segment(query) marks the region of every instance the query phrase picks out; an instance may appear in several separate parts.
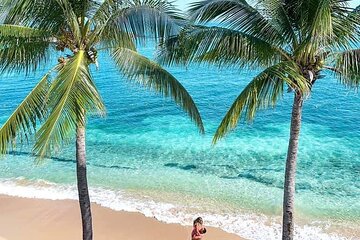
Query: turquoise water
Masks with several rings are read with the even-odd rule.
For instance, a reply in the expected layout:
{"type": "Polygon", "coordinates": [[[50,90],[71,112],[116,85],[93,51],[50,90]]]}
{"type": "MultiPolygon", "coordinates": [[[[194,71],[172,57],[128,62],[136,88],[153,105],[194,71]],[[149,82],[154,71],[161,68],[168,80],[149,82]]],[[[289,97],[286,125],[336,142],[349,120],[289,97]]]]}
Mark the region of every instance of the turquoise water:
{"type": "MultiPolygon", "coordinates": [[[[183,84],[194,98],[202,115],[206,129],[206,136],[200,136],[195,126],[180,109],[169,100],[125,81],[106,56],[102,56],[99,71],[93,71],[94,78],[106,104],[108,113],[105,119],[89,119],[87,136],[88,176],[94,201],[117,210],[139,211],[167,222],[178,222],[191,225],[191,218],[197,214],[203,214],[209,225],[217,226],[250,239],[279,239],[281,214],[283,179],[290,120],[292,94],[286,94],[276,108],[260,112],[252,125],[240,124],[238,128],[216,146],[211,146],[211,138],[217,126],[233,101],[251,78],[256,75],[256,71],[222,69],[206,66],[191,66],[187,69],[174,67],[169,69],[183,84]]],[[[311,96],[305,103],[301,136],[297,177],[296,214],[298,224],[297,239],[360,239],[360,127],[360,94],[345,88],[326,72],[327,77],[318,81],[311,96]]],[[[74,148],[72,144],[63,147],[56,156],[37,166],[30,154],[31,148],[26,146],[20,147],[0,161],[0,193],[50,198],[75,198],[75,175],[74,148]]],[[[0,88],[0,123],[4,122],[18,104],[40,77],[41,73],[25,77],[21,75],[2,76],[0,88]]],[[[151,56],[151,48],[143,50],[151,56]]]]}

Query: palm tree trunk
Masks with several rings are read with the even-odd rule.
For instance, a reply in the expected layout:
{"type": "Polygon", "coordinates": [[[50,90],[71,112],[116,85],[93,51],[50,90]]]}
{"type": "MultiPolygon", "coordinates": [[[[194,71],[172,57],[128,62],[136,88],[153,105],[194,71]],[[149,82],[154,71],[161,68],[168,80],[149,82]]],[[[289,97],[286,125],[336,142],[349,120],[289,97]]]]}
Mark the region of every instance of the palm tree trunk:
{"type": "Polygon", "coordinates": [[[294,236],[294,224],[293,220],[294,214],[294,208],[295,182],[296,168],[298,147],[299,137],[301,125],[302,109],[303,103],[303,98],[301,94],[296,92],[295,94],[292,112],[290,135],[287,157],[286,163],[285,176],[284,188],[283,209],[283,225],[282,240],[292,240],[294,236]]]}
{"type": "Polygon", "coordinates": [[[83,119],[78,121],[76,133],[76,150],[77,172],[77,180],[79,200],[80,207],[82,220],[83,240],[92,240],[93,237],[92,226],[91,208],[89,195],[88,190],[87,178],[86,169],[86,162],[85,139],[85,120],[83,119]]]}

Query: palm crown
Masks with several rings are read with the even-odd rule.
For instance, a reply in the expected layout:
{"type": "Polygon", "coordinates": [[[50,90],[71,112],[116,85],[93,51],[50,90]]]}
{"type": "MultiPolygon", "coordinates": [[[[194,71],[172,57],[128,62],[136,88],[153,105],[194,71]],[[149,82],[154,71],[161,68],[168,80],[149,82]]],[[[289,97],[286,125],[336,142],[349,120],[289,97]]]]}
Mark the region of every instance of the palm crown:
{"type": "Polygon", "coordinates": [[[136,45],[143,42],[147,38],[161,41],[178,33],[183,23],[181,16],[171,4],[162,0],[130,0],[126,1],[110,0],[101,1],[57,0],[18,0],[5,2],[3,7],[6,18],[0,28],[0,71],[33,71],[48,60],[53,49],[64,52],[63,57],[58,58],[58,64],[46,74],[24,100],[0,129],[0,152],[5,153],[16,136],[24,137],[35,128],[36,123],[43,120],[44,124],[37,130],[36,136],[35,153],[42,157],[51,153],[54,147],[58,146],[61,142],[68,139],[75,128],[78,121],[83,121],[86,113],[103,115],[105,111],[104,105],[91,74],[90,65],[97,64],[98,51],[104,51],[109,53],[119,69],[127,78],[167,96],[171,96],[175,102],[183,108],[196,123],[202,133],[204,130],[200,115],[190,95],[180,83],[168,72],[159,65],[136,52],[136,45]]]}
{"type": "Polygon", "coordinates": [[[159,59],[166,64],[198,62],[216,63],[220,66],[228,65],[244,68],[258,68],[262,70],[245,88],[237,98],[223,119],[215,134],[213,140],[214,144],[236,126],[243,114],[249,122],[253,119],[258,109],[274,106],[283,93],[285,85],[294,93],[289,142],[285,170],[283,212],[283,223],[282,240],[292,240],[294,236],[294,220],[295,180],[299,138],[304,97],[309,94],[317,79],[321,78],[321,71],[327,69],[333,71],[344,85],[357,88],[360,82],[360,48],[359,44],[360,18],[359,9],[349,9],[347,0],[257,0],[251,5],[245,0],[204,0],[191,5],[190,16],[197,23],[209,23],[217,25],[213,27],[201,26],[190,26],[186,28],[177,36],[165,41],[159,55],[159,59]]]}
{"type": "Polygon", "coordinates": [[[259,68],[263,70],[251,81],[235,101],[221,123],[214,137],[214,142],[225,135],[228,131],[236,126],[242,114],[246,116],[247,120],[252,120],[257,109],[273,106],[284,91],[284,84],[291,90],[301,94],[308,94],[317,79],[321,77],[320,72],[325,69],[333,71],[342,83],[350,87],[356,87],[360,84],[359,11],[348,7],[348,1],[336,0],[259,0],[251,5],[246,0],[204,0],[191,5],[189,12],[191,17],[195,22],[208,24],[216,26],[189,26],[183,29],[179,35],[166,41],[159,53],[159,61],[168,64],[187,64],[191,62],[203,62],[214,63],[220,66],[229,65],[241,68],[259,68]]]}

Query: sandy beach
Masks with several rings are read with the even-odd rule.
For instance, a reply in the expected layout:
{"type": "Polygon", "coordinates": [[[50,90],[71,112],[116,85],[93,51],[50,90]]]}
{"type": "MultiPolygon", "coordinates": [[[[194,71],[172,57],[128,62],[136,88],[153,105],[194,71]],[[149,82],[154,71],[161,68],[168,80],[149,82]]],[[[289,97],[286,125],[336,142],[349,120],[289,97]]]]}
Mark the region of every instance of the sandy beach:
{"type": "MultiPolygon", "coordinates": [[[[32,199],[22,198],[0,195],[0,240],[48,240],[81,239],[81,228],[80,213],[78,203],[72,200],[52,200],[32,199]]],[[[148,218],[139,213],[119,212],[93,204],[92,204],[94,232],[94,239],[99,240],[109,240],[113,239],[132,240],[163,240],[167,239],[178,240],[183,240],[190,239],[191,226],[186,227],[176,224],[168,224],[160,222],[153,218],[148,218]]],[[[204,240],[241,240],[241,238],[233,234],[227,233],[219,229],[207,227],[208,231],[204,240]]]]}

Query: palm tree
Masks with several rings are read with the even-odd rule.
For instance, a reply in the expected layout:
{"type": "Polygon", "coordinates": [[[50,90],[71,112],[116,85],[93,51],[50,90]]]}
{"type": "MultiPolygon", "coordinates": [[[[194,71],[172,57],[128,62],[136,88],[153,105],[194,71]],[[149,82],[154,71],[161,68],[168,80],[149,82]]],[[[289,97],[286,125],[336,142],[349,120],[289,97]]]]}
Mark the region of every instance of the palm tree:
{"type": "Polygon", "coordinates": [[[223,119],[214,136],[213,143],[224,137],[230,130],[235,128],[240,118],[243,117],[250,121],[254,118],[257,110],[274,106],[279,98],[283,95],[284,87],[294,94],[289,143],[286,162],[283,207],[283,239],[293,239],[294,231],[294,203],[296,167],[303,101],[310,93],[316,81],[321,78],[320,73],[326,70],[332,71],[345,86],[358,88],[360,81],[360,49],[359,36],[360,22],[359,11],[348,8],[348,1],[338,0],[260,0],[248,2],[244,0],[204,0],[191,4],[189,11],[190,17],[198,25],[188,26],[177,36],[169,39],[163,44],[159,56],[159,61],[166,64],[188,64],[192,62],[205,62],[215,64],[219,66],[232,66],[242,68],[261,69],[260,73],[248,84],[235,101],[223,119]]]}
{"type": "Polygon", "coordinates": [[[50,155],[64,142],[68,142],[76,134],[76,144],[77,180],[83,231],[83,239],[92,239],[92,221],[86,173],[85,140],[86,117],[90,114],[104,115],[106,110],[91,74],[90,66],[98,62],[98,51],[102,50],[110,54],[118,68],[128,79],[171,98],[186,112],[199,128],[200,132],[204,132],[202,120],[193,100],[184,87],[168,72],[159,65],[136,52],[136,45],[143,42],[148,38],[162,41],[179,32],[182,22],[180,14],[170,3],[164,0],[110,0],[100,1],[78,0],[12,0],[7,7],[6,20],[0,26],[0,71],[33,71],[44,65],[55,50],[64,55],[58,59],[58,64],[45,75],[15,110],[0,130],[0,153],[5,154],[16,141],[26,140],[30,134],[35,132],[34,154],[40,159],[50,155]],[[42,123],[40,128],[36,129],[38,122],[42,123]]]}

